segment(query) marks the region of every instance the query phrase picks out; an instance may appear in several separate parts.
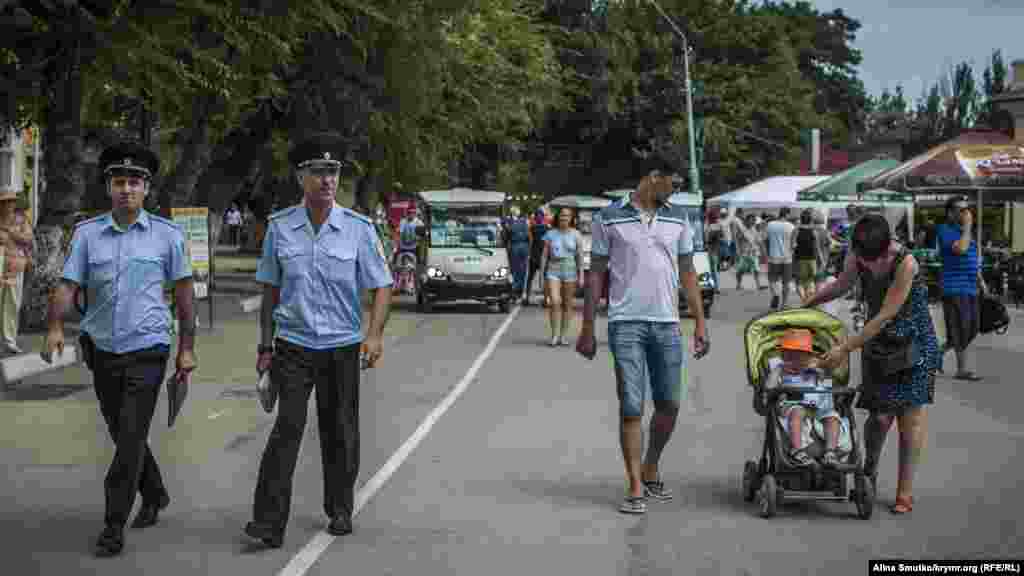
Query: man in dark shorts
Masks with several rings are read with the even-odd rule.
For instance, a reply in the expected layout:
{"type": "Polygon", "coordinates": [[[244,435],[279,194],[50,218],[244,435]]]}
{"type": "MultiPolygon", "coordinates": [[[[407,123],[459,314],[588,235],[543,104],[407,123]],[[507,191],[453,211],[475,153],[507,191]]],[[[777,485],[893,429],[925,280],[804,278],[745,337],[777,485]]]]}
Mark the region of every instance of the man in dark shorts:
{"type": "Polygon", "coordinates": [[[945,320],[947,339],[943,351],[954,350],[957,363],[956,380],[979,381],[980,377],[967,369],[968,354],[967,349],[979,332],[980,318],[978,299],[979,285],[984,295],[988,290],[980,273],[980,264],[977,243],[973,237],[973,215],[965,197],[955,197],[946,202],[946,223],[938,226],[937,235],[939,249],[942,259],[943,312],[945,320]]]}

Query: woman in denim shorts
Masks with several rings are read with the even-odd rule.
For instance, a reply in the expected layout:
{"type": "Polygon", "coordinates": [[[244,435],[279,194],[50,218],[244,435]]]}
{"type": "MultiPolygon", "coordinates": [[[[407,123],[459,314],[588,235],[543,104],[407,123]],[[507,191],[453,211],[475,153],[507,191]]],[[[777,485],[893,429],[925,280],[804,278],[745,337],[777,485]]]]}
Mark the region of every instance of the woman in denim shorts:
{"type": "Polygon", "coordinates": [[[566,336],[574,309],[576,287],[582,271],[581,253],[580,248],[582,244],[579,233],[575,228],[575,220],[573,210],[564,207],[559,210],[557,221],[557,227],[547,231],[543,238],[544,244],[542,259],[542,270],[545,270],[545,281],[546,294],[550,303],[548,313],[551,336],[550,346],[567,345],[566,336]]]}

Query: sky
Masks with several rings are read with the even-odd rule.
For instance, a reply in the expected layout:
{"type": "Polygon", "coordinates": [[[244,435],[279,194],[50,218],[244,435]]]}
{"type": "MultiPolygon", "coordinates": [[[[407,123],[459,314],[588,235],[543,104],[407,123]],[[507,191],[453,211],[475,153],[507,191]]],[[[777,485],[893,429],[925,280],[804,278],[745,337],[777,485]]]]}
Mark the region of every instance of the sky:
{"type": "Polygon", "coordinates": [[[960,62],[967,61],[972,63],[980,90],[982,72],[990,60],[993,51],[999,49],[1008,68],[1007,83],[1012,81],[1012,60],[1024,60],[1024,0],[809,0],[819,11],[828,12],[838,8],[862,24],[853,46],[860,50],[863,58],[858,71],[868,93],[877,97],[885,88],[892,92],[900,83],[909,102],[914,102],[945,72],[960,62]]]}

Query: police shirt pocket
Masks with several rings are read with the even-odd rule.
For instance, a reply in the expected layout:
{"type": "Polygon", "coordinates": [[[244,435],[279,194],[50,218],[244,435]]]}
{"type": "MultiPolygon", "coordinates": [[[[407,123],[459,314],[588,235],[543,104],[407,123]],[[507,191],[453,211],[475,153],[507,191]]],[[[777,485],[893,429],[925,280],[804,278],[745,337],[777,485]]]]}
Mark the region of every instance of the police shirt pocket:
{"type": "Polygon", "coordinates": [[[304,247],[300,245],[290,245],[288,246],[282,246],[279,250],[279,258],[283,276],[288,277],[293,277],[303,275],[302,264],[304,259],[302,257],[305,253],[304,247]]]}
{"type": "Polygon", "coordinates": [[[162,283],[164,279],[164,260],[158,257],[148,256],[137,256],[130,261],[131,269],[130,280],[131,286],[138,288],[151,285],[155,283],[162,283]]]}
{"type": "Polygon", "coordinates": [[[112,254],[98,254],[89,258],[88,267],[89,265],[88,278],[89,284],[98,285],[106,284],[110,282],[114,279],[116,271],[114,258],[112,254]]]}
{"type": "Polygon", "coordinates": [[[322,271],[325,277],[333,281],[341,281],[355,278],[356,252],[356,248],[354,245],[344,244],[346,245],[331,246],[325,250],[326,257],[322,271]]]}

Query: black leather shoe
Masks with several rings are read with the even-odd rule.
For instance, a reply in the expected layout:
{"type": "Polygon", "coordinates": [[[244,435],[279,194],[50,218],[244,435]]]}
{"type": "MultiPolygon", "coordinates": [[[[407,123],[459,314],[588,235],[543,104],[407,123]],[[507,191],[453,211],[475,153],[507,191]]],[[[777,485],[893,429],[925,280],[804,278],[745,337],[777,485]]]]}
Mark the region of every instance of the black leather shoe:
{"type": "Polygon", "coordinates": [[[117,526],[107,525],[98,537],[95,547],[95,555],[98,557],[112,557],[120,554],[123,549],[124,545],[123,527],[117,526]]]}
{"type": "Polygon", "coordinates": [[[275,529],[268,525],[254,522],[248,522],[243,531],[247,536],[260,541],[269,548],[281,548],[283,544],[283,533],[275,529]]]}
{"type": "Polygon", "coordinates": [[[341,514],[332,518],[327,528],[327,532],[335,536],[343,536],[352,533],[353,529],[351,518],[347,515],[341,514]]]}
{"type": "Polygon", "coordinates": [[[169,498],[165,495],[157,505],[143,503],[131,527],[137,529],[144,528],[157,524],[159,512],[164,509],[169,505],[169,498]]]}

